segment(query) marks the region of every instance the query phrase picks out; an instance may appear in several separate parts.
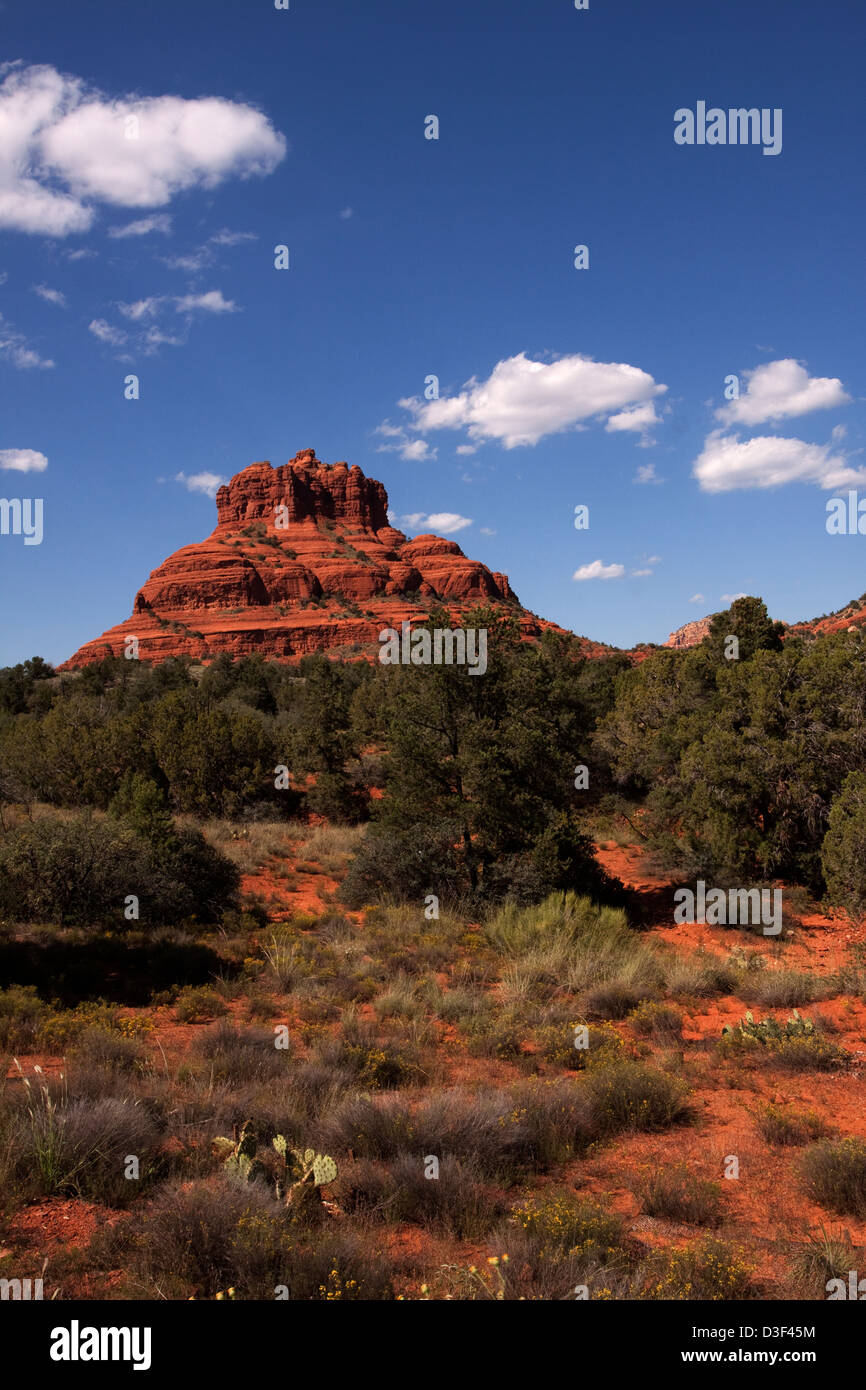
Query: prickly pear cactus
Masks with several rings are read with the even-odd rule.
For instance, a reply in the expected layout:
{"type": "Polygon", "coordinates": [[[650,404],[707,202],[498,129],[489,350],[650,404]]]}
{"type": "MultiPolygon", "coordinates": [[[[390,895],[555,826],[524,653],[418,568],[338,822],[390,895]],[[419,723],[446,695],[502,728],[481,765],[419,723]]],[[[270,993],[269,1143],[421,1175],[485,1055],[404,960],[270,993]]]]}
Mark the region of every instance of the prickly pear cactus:
{"type": "Polygon", "coordinates": [[[285,1136],[281,1134],[277,1134],[272,1140],[272,1146],[278,1154],[285,1162],[287,1155],[287,1142],[285,1136]]]}
{"type": "Polygon", "coordinates": [[[312,1167],[313,1181],[316,1186],[323,1186],[334,1181],[337,1176],[337,1166],[333,1158],[327,1155],[316,1154],[313,1160],[312,1167]]]}

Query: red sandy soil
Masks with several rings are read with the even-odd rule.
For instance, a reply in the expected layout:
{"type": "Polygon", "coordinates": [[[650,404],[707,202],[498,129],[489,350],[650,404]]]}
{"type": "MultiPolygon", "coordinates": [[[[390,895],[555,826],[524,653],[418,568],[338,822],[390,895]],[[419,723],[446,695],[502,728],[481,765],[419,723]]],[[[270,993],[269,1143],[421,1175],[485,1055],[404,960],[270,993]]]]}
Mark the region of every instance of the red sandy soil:
{"type": "MultiPolygon", "coordinates": [[[[610,1203],[625,1216],[631,1236],[648,1246],[680,1244],[695,1237],[696,1229],[642,1216],[633,1188],[642,1171],[685,1161],[697,1175],[719,1181],[726,1214],[724,1238],[739,1246],[768,1298],[784,1293],[791,1244],[822,1228],[848,1231],[855,1245],[866,1245],[866,1221],[835,1217],[807,1200],[795,1172],[800,1148],[771,1148],[758,1135],[751,1114],[765,1102],[817,1113],[840,1134],[866,1138],[866,1090],[864,1086],[866,1007],[857,997],[843,996],[809,1006],[805,1013],[824,1018],[834,1039],[850,1052],[855,1062],[843,1073],[773,1073],[755,1064],[717,1059],[713,1049],[724,1025],[742,1018],[747,1006],[738,998],[730,996],[695,1002],[686,1014],[682,1045],[652,1047],[653,1062],[677,1066],[692,1088],[696,1123],[656,1134],[625,1135],[537,1181],[536,1190],[566,1185],[610,1203]],[[730,1154],[739,1157],[739,1179],[724,1180],[724,1163],[730,1154]]],[[[646,937],[687,956],[701,947],[725,958],[734,945],[764,954],[787,967],[827,976],[847,961],[852,945],[866,943],[866,921],[854,923],[843,914],[806,916],[783,941],[702,924],[673,924],[673,883],[648,871],[640,846],[598,845],[598,862],[627,885],[647,894],[652,910],[646,937]]],[[[3,1252],[31,1253],[37,1264],[60,1248],[85,1245],[97,1226],[127,1215],[69,1198],[36,1203],[17,1213],[7,1227],[3,1252]]],[[[485,1267],[488,1242],[454,1242],[410,1226],[384,1228],[377,1239],[393,1260],[398,1288],[407,1297],[419,1298],[418,1265],[434,1270],[444,1265],[485,1267]]],[[[298,872],[298,859],[284,861],[295,876],[290,884],[265,867],[245,877],[243,888],[267,900],[272,917],[282,920],[299,911],[322,915],[338,882],[328,874],[298,872]]],[[[452,1025],[442,1024],[435,1058],[444,1078],[435,1085],[485,1086],[507,1084],[526,1072],[506,1061],[468,1056],[452,1025]]],[[[178,1023],[171,1007],[123,1010],[153,1020],[156,1029],[144,1039],[160,1062],[163,1054],[173,1067],[204,1025],[178,1023]]],[[[63,1058],[30,1055],[20,1059],[28,1076],[38,1064],[49,1075],[63,1069],[63,1058]]],[[[95,1292],[84,1278],[74,1288],[84,1296],[99,1297],[121,1278],[117,1271],[100,1276],[95,1292]]],[[[242,1023],[244,1000],[229,1001],[229,1016],[242,1023]]],[[[788,1016],[790,1009],[755,1008],[756,1016],[788,1016]]],[[[625,1023],[618,1026],[638,1049],[648,1050],[625,1023]]],[[[286,1006],[279,1017],[293,1028],[299,1021],[286,1006]]],[[[363,915],[339,908],[342,914],[360,922],[363,915]]],[[[358,1012],[373,1016],[367,1004],[358,1012]]]]}

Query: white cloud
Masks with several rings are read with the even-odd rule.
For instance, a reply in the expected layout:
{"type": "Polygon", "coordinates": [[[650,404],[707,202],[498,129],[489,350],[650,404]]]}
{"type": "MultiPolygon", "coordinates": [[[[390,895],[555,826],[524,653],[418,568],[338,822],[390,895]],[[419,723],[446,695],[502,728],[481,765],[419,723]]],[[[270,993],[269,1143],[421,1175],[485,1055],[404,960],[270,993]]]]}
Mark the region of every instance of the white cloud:
{"type": "Polygon", "coordinates": [[[597,579],[607,580],[622,577],[625,572],[624,565],[616,563],[605,566],[600,559],[579,567],[572,576],[573,580],[582,581],[597,579]]]}
{"type": "Polygon", "coordinates": [[[497,534],[497,532],[495,529],[488,527],[481,527],[480,530],[482,535],[489,536],[493,536],[497,534]]]}
{"type": "Polygon", "coordinates": [[[22,472],[43,472],[47,467],[48,461],[45,455],[38,451],[30,449],[2,449],[0,453],[0,469],[22,472]]]}
{"type": "Polygon", "coordinates": [[[715,411],[716,418],[728,424],[741,424],[752,426],[771,421],[800,416],[815,410],[831,408],[849,403],[851,399],[838,378],[810,378],[806,369],[794,359],[788,358],[761,365],[751,371],[743,374],[748,384],[745,392],[715,411]]]}
{"type": "Polygon", "coordinates": [[[0,313],[0,358],[8,361],[14,366],[23,370],[35,368],[53,368],[55,364],[51,359],[43,358],[38,351],[28,346],[26,339],[6,322],[0,313]]]}
{"type": "Polygon", "coordinates": [[[164,207],[178,192],[195,188],[213,189],[230,176],[243,178],[270,174],[286,154],[286,139],[253,107],[211,96],[188,100],[178,97],[108,96],[48,65],[7,64],[0,94],[0,226],[21,232],[60,237],[89,229],[94,219],[94,202],[133,208],[164,207]]]}
{"type": "Polygon", "coordinates": [[[411,439],[404,428],[391,425],[386,419],[377,428],[375,432],[390,442],[378,445],[378,452],[397,452],[404,461],[422,462],[436,459],[437,450],[431,448],[424,439],[411,439]]]}
{"type": "Polygon", "coordinates": [[[154,214],[147,217],[122,225],[107,228],[107,234],[110,238],[119,239],[143,236],[155,232],[165,235],[170,235],[173,220],[169,214],[154,214]]]}
{"type": "Polygon", "coordinates": [[[653,566],[661,563],[662,557],[657,555],[652,555],[647,559],[646,563],[653,566]]]}
{"type": "Polygon", "coordinates": [[[122,330],[109,324],[105,319],[94,319],[89,325],[89,331],[101,341],[114,346],[119,346],[127,340],[127,334],[122,330]]]}
{"type": "Polygon", "coordinates": [[[421,512],[417,512],[397,517],[390,513],[388,518],[395,522],[399,520],[401,525],[412,531],[420,532],[422,528],[427,532],[446,534],[457,532],[473,524],[472,520],[455,513],[440,513],[428,514],[421,512]]]}
{"type": "Polygon", "coordinates": [[[437,513],[427,515],[426,523],[435,532],[440,532],[447,535],[464,529],[473,524],[472,519],[453,513],[437,513]]]}
{"type": "Polygon", "coordinates": [[[549,362],[532,361],[523,352],[497,363],[486,382],[471,379],[460,394],[427,402],[413,396],[398,403],[412,414],[411,428],[424,434],[434,430],[465,428],[472,441],[497,439],[508,449],[523,445],[533,445],[546,436],[579,427],[582,422],[646,402],[667,389],[642,370],[624,363],[599,363],[583,355],[571,355],[549,362]]]}
{"type": "Polygon", "coordinates": [[[66,307],[67,303],[65,295],[60,291],[44,285],[33,285],[32,290],[42,299],[59,307],[66,307]]]}
{"type": "Polygon", "coordinates": [[[339,216],[341,220],[350,220],[354,214],[354,209],[350,207],[345,207],[340,211],[339,216]]]}
{"type": "Polygon", "coordinates": [[[654,463],[645,465],[639,465],[633,482],[637,484],[661,484],[665,480],[657,476],[654,463]]]}
{"type": "Polygon", "coordinates": [[[189,273],[195,273],[213,265],[215,258],[214,253],[206,243],[201,247],[189,253],[170,257],[161,257],[162,263],[171,269],[179,270],[189,273]]]}
{"type": "Polygon", "coordinates": [[[153,316],[163,301],[163,297],[157,296],[151,296],[132,303],[119,302],[117,306],[122,314],[127,318],[135,322],[153,316]]]}
{"type": "Polygon", "coordinates": [[[645,568],[641,569],[638,569],[631,571],[631,577],[645,577],[652,576],[654,572],[651,568],[645,568]]]}
{"type": "Polygon", "coordinates": [[[223,246],[231,246],[258,239],[258,234],[251,232],[236,232],[229,229],[223,228],[208,239],[208,244],[223,246]]]}
{"type": "Polygon", "coordinates": [[[183,483],[189,492],[200,492],[214,499],[218,488],[227,482],[226,477],[207,471],[203,471],[193,475],[187,475],[183,472],[179,472],[175,477],[175,481],[183,483]]]}
{"type": "Polygon", "coordinates": [[[187,341],[185,337],[165,333],[154,326],[150,326],[144,335],[143,342],[145,352],[149,355],[153,354],[162,346],[182,346],[187,341]]]}
{"type": "Polygon", "coordinates": [[[456,454],[460,456],[467,456],[475,454],[480,446],[474,445],[461,444],[456,447],[456,454]]]}
{"type": "Polygon", "coordinates": [[[689,600],[690,603],[702,603],[706,602],[705,597],[702,593],[693,594],[689,600]]]}
{"type": "Polygon", "coordinates": [[[747,596],[744,592],[738,592],[740,593],[722,594],[721,597],[722,601],[730,603],[747,596]]]}
{"type": "Polygon", "coordinates": [[[866,468],[856,469],[850,467],[844,455],[832,453],[829,445],[809,444],[799,439],[774,436],[759,436],[744,442],[737,436],[727,436],[721,431],[713,431],[705,441],[703,451],[694,464],[693,474],[704,492],[723,492],[741,488],[770,488],[793,482],[813,483],[828,489],[866,481],[866,468]]]}
{"type": "Polygon", "coordinates": [[[176,299],[175,304],[177,312],[188,312],[203,311],[213,313],[227,313],[236,312],[238,308],[234,301],[226,300],[220,290],[214,290],[204,293],[190,294],[176,299]]]}
{"type": "Polygon", "coordinates": [[[648,431],[662,422],[656,411],[654,400],[650,400],[626,409],[610,416],[605,426],[606,432],[635,431],[645,437],[648,431]]]}

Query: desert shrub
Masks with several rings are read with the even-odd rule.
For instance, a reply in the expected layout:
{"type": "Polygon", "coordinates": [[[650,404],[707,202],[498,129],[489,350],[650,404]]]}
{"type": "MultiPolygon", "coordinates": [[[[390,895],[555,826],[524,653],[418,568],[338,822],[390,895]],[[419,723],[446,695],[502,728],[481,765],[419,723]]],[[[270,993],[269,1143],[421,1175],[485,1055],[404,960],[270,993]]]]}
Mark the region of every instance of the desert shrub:
{"type": "Polygon", "coordinates": [[[92,1032],[115,1033],[125,1038],[135,1039],[153,1030],[153,1023],[149,1019],[133,1015],[124,1015],[120,1009],[102,1000],[86,1000],[71,1009],[48,1008],[41,1014],[38,1027],[37,1042],[40,1049],[52,1053],[62,1053],[74,1046],[85,1035],[92,1032]]]}
{"type": "Polygon", "coordinates": [[[114,1205],[123,1205],[132,1200],[157,1173],[160,1130],[151,1115],[136,1101],[116,1096],[71,1097],[65,1089],[56,1096],[47,1084],[34,1085],[26,1080],[26,1103],[18,1117],[14,1150],[20,1182],[41,1196],[72,1195],[114,1205]],[[124,1170],[128,1155],[136,1155],[140,1165],[138,1181],[126,1180],[124,1170]]]}
{"type": "Polygon", "coordinates": [[[491,1190],[478,1180],[471,1165],[449,1155],[443,1156],[439,1162],[438,1179],[425,1177],[425,1156],[404,1153],[391,1165],[386,1199],[389,1218],[420,1224],[427,1229],[432,1227],[459,1239],[477,1238],[486,1234],[503,1209],[503,1202],[491,1190]]]}
{"type": "Polygon", "coordinates": [[[655,1277],[643,1294],[646,1298],[664,1300],[737,1301],[756,1296],[752,1281],[752,1272],[739,1253],[718,1238],[708,1235],[682,1248],[667,1251],[657,1256],[655,1277]]]}
{"type": "Polygon", "coordinates": [[[178,1021],[184,1023],[195,1023],[208,1021],[225,1016],[228,1012],[228,1008],[221,996],[210,986],[192,986],[181,990],[177,997],[175,1010],[178,1021]]]}
{"type": "Polygon", "coordinates": [[[0,909],[13,918],[24,921],[43,921],[89,928],[99,925],[122,929],[137,921],[150,925],[169,923],[193,914],[203,921],[215,920],[232,898],[240,881],[236,869],[195,830],[178,831],[169,849],[158,848],[135,836],[126,824],[111,819],[99,820],[86,813],[62,819],[45,818],[17,825],[0,839],[0,909]],[[139,918],[126,919],[125,910],[129,896],[137,897],[139,918]]]}
{"type": "Polygon", "coordinates": [[[569,1192],[560,1192],[543,1198],[531,1197],[514,1208],[512,1214],[518,1226],[537,1243],[537,1252],[542,1257],[546,1252],[577,1253],[601,1264],[621,1255],[625,1239],[622,1218],[590,1199],[576,1197],[569,1192]]]}
{"type": "Polygon", "coordinates": [[[190,1288],[200,1296],[213,1297],[219,1291],[233,1286],[245,1298],[273,1298],[275,1287],[285,1281],[290,1245],[289,1224],[283,1207],[264,1188],[254,1184],[240,1185],[221,1178],[182,1184],[172,1183],[161,1188],[147,1213],[141,1215],[136,1224],[133,1264],[133,1279],[147,1293],[159,1288],[165,1296],[184,1297],[190,1288]]]}
{"type": "Polygon", "coordinates": [[[539,1052],[546,1060],[573,1070],[581,1070],[588,1066],[615,1059],[624,1052],[624,1040],[610,1022],[586,1025],[578,1023],[547,1025],[536,1031],[536,1041],[539,1052]],[[576,1033],[575,1029],[586,1027],[586,1033],[576,1033]],[[577,1045],[585,1039],[587,1046],[577,1045]]]}
{"type": "Polygon", "coordinates": [[[472,1055],[495,1058],[506,1061],[514,1060],[523,1053],[522,1031],[518,1023],[508,1018],[480,1014],[474,1016],[469,1022],[466,1030],[469,1050],[472,1055]]]}
{"type": "Polygon", "coordinates": [[[680,1038],[682,1033],[683,1017],[681,1011],[672,1004],[660,1001],[645,1001],[631,1013],[630,1020],[638,1035],[669,1041],[680,1038]]]}
{"type": "Polygon", "coordinates": [[[860,1139],[849,1137],[837,1141],[826,1139],[807,1149],[801,1157],[800,1171],[803,1182],[810,1197],[821,1205],[840,1214],[847,1214],[860,1218],[866,1215],[866,1144],[860,1139]]]}
{"type": "Polygon", "coordinates": [[[822,994],[822,986],[818,978],[811,973],[785,969],[765,969],[738,985],[737,992],[742,999],[769,1007],[798,1006],[812,1002],[822,994]]]}
{"type": "Polygon", "coordinates": [[[809,1234],[808,1239],[792,1250],[789,1269],[792,1283],[804,1296],[827,1297],[829,1280],[842,1279],[847,1294],[850,1271],[858,1268],[858,1254],[847,1231],[834,1234],[821,1225],[818,1230],[809,1234]]]}
{"type": "Polygon", "coordinates": [[[424,1075],[418,1065],[416,1053],[408,1041],[396,1047],[387,1042],[381,1042],[350,1032],[348,1036],[323,1038],[316,1046],[314,1053],[315,1058],[329,1067],[347,1071],[356,1078],[357,1084],[373,1090],[391,1090],[424,1081],[424,1075]]]}
{"type": "Polygon", "coordinates": [[[413,982],[404,976],[398,976],[386,991],[379,995],[373,1002],[374,1013],[380,1018],[402,1017],[407,1019],[420,1017],[424,1011],[423,1005],[419,999],[413,982]]]}
{"type": "Polygon", "coordinates": [[[402,831],[374,825],[366,834],[351,862],[347,873],[338,891],[338,898],[354,909],[385,898],[412,900],[421,904],[427,894],[434,893],[442,900],[459,896],[461,884],[454,844],[458,833],[453,825],[432,824],[402,831]]]}
{"type": "Polygon", "coordinates": [[[673,955],[664,962],[665,985],[672,996],[695,996],[700,998],[732,992],[735,984],[735,970],[708,951],[700,949],[689,956],[673,955]]]}
{"type": "Polygon", "coordinates": [[[651,1130],[665,1127],[685,1119],[689,1112],[687,1100],[688,1088],[684,1083],[666,1073],[637,1062],[623,1060],[611,1064],[601,1065],[588,1070],[584,1082],[596,1122],[602,1133],[610,1134],[626,1130],[651,1130]]]}
{"type": "Polygon", "coordinates": [[[351,1097],[338,1104],[319,1124],[317,1142],[334,1154],[352,1150],[357,1157],[392,1161],[407,1151],[454,1157],[474,1165],[479,1175],[507,1180],[528,1170],[541,1169],[585,1150],[597,1133],[584,1092],[579,1083],[564,1078],[554,1081],[530,1081],[508,1089],[479,1095],[457,1090],[436,1094],[414,1109],[398,1099],[351,1097]]]}
{"type": "Polygon", "coordinates": [[[589,1015],[608,1020],[623,1019],[643,1001],[647,998],[648,991],[640,989],[625,981],[614,979],[590,989],[583,997],[584,1006],[589,1015]]]}
{"type": "Polygon", "coordinates": [[[101,1028],[88,1028],[78,1037],[73,1047],[73,1057],[76,1070],[87,1070],[107,1071],[129,1075],[143,1068],[145,1054],[138,1041],[117,1031],[111,1031],[101,1028]]]}
{"type": "Polygon", "coordinates": [[[0,1049],[15,1053],[24,1053],[35,1049],[39,1023],[48,1006],[40,999],[35,986],[11,985],[4,989],[0,989],[0,1049]]]}
{"type": "Polygon", "coordinates": [[[639,1183],[637,1191],[643,1210],[647,1215],[677,1222],[716,1227],[722,1220],[720,1185],[716,1182],[700,1178],[691,1172],[684,1163],[665,1168],[660,1168],[647,1172],[639,1183]]]}
{"type": "Polygon", "coordinates": [[[256,1081],[266,1081],[287,1075],[289,1050],[275,1047],[275,1033],[257,1029],[239,1030],[227,1021],[222,1021],[193,1041],[193,1053],[207,1060],[209,1077],[216,1083],[240,1086],[256,1081]]]}
{"type": "Polygon", "coordinates": [[[792,1146],[813,1142],[826,1136],[828,1131],[826,1123],[815,1112],[801,1112],[767,1102],[755,1114],[756,1127],[764,1140],[771,1144],[782,1146],[792,1146]]]}

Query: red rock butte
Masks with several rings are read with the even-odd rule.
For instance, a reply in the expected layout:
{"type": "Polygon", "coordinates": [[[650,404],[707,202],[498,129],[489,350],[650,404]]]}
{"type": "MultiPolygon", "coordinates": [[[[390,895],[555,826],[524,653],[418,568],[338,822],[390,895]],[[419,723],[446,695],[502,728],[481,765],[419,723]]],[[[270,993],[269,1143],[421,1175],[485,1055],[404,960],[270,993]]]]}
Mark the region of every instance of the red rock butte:
{"type": "Polygon", "coordinates": [[[389,524],[385,486],[344,462],[326,465],[308,448],[278,469],[265,462],[251,464],[217,491],[217,526],[207,540],[181,548],[156,569],[135,597],[132,616],[80,648],[60,669],[75,668],[127,650],[130,637],[138,638],[138,657],[155,663],[179,655],[207,661],[224,652],[237,657],[257,652],[267,658],[290,661],[315,651],[338,657],[375,656],[383,627],[398,627],[402,620],[422,620],[432,606],[447,609],[455,626],[469,609],[485,603],[517,616],[523,637],[530,639],[555,626],[522,609],[506,576],[466,557],[456,542],[429,534],[410,539],[389,524]]]}

